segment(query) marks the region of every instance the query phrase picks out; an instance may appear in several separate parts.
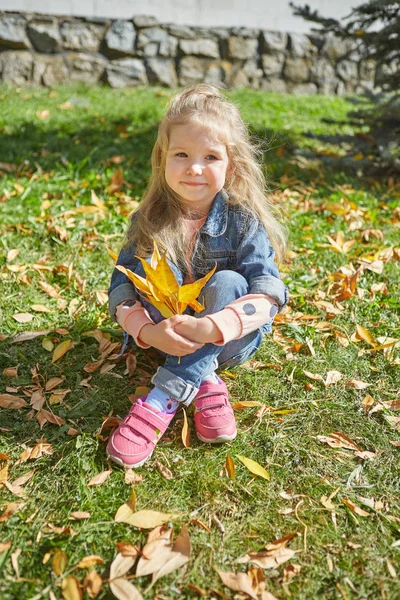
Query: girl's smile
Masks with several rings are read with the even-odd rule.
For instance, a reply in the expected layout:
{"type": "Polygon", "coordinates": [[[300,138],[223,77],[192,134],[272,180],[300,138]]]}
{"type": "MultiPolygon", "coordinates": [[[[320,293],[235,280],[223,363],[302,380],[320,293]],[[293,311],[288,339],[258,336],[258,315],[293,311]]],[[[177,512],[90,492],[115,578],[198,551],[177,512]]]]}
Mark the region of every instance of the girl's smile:
{"type": "Polygon", "coordinates": [[[226,147],[218,139],[213,137],[209,129],[201,125],[193,123],[174,125],[171,130],[165,169],[165,179],[170,188],[179,196],[184,209],[201,211],[207,214],[217,193],[224,187],[226,176],[229,169],[229,164],[226,147]]]}

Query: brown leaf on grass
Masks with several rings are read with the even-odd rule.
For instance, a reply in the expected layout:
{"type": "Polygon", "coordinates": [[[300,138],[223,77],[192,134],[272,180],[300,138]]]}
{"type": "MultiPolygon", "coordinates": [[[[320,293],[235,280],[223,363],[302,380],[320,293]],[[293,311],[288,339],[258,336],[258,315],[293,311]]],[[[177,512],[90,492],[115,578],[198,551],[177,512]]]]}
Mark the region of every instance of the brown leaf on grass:
{"type": "Polygon", "coordinates": [[[3,370],[3,377],[14,378],[18,377],[18,365],[13,367],[8,367],[4,369],[3,370]]]}
{"type": "Polygon", "coordinates": [[[82,600],[83,598],[82,592],[80,586],[78,579],[74,575],[69,575],[62,580],[61,585],[62,595],[65,600],[82,600]]]}
{"type": "Polygon", "coordinates": [[[141,551],[139,547],[131,544],[127,542],[117,542],[116,545],[118,552],[123,556],[129,556],[134,558],[140,555],[141,551]]]}
{"type": "Polygon", "coordinates": [[[0,554],[4,552],[5,551],[10,549],[12,544],[11,539],[10,541],[4,542],[0,542],[0,554]]]}
{"type": "Polygon", "coordinates": [[[170,469],[164,465],[159,461],[155,461],[154,465],[165,479],[169,480],[173,479],[173,475],[170,469]]]}
{"type": "Polygon", "coordinates": [[[73,520],[78,520],[87,519],[91,518],[91,513],[90,513],[86,511],[74,511],[70,513],[70,519],[73,520]]]}
{"type": "Polygon", "coordinates": [[[189,430],[187,417],[185,409],[183,407],[183,424],[182,431],[181,435],[183,444],[185,448],[189,448],[190,446],[190,432],[189,430]]]}
{"type": "Polygon", "coordinates": [[[229,452],[228,452],[226,457],[225,466],[228,476],[230,479],[234,479],[235,475],[235,465],[233,460],[229,452]]]}
{"type": "Polygon", "coordinates": [[[342,501],[353,513],[359,516],[366,517],[372,516],[371,515],[371,514],[364,510],[349,499],[347,498],[343,498],[342,501]]]}
{"type": "Polygon", "coordinates": [[[143,600],[143,596],[135,586],[126,579],[122,578],[120,578],[110,581],[110,588],[114,596],[119,600],[143,600]]]}
{"type": "Polygon", "coordinates": [[[370,386],[371,384],[364,382],[360,380],[354,379],[350,379],[352,380],[347,381],[345,385],[352,388],[360,390],[370,386]]]}
{"type": "Polygon", "coordinates": [[[158,571],[153,573],[152,584],[162,577],[185,565],[189,561],[191,549],[190,539],[186,525],[183,525],[180,533],[175,540],[169,558],[158,571]]]}
{"type": "Polygon", "coordinates": [[[295,564],[289,564],[288,566],[283,569],[283,581],[284,583],[288,583],[292,579],[300,574],[301,569],[301,565],[295,564]]]}
{"type": "Polygon", "coordinates": [[[104,559],[98,555],[89,555],[85,557],[77,564],[77,568],[84,569],[88,569],[93,566],[97,564],[104,564],[104,559]]]}
{"type": "Polygon", "coordinates": [[[371,408],[375,401],[372,397],[370,394],[366,395],[362,401],[362,405],[364,409],[365,412],[368,412],[370,408],[371,408]]]}
{"type": "Polygon", "coordinates": [[[139,483],[143,480],[143,476],[137,473],[132,469],[126,469],[124,477],[124,481],[127,485],[131,485],[135,483],[139,483]]]}
{"type": "Polygon", "coordinates": [[[121,554],[119,552],[111,564],[110,569],[110,580],[117,578],[122,577],[132,568],[135,562],[135,556],[124,556],[121,554]]]}
{"type": "Polygon", "coordinates": [[[1,469],[0,470],[0,485],[4,484],[7,480],[8,482],[8,473],[9,465],[7,464],[1,469]]]}
{"type": "Polygon", "coordinates": [[[238,410],[244,408],[253,407],[257,407],[262,406],[262,403],[258,401],[237,401],[239,402],[235,402],[232,406],[233,410],[238,410]]]}
{"type": "Polygon", "coordinates": [[[10,459],[9,455],[8,455],[4,453],[0,452],[0,460],[10,460],[10,459]]]}
{"type": "Polygon", "coordinates": [[[32,448],[28,448],[22,452],[19,458],[18,462],[24,462],[28,460],[33,460],[39,458],[44,455],[53,455],[53,447],[49,442],[48,444],[44,438],[39,440],[37,444],[32,448]]]}
{"type": "Polygon", "coordinates": [[[24,485],[34,476],[35,472],[35,470],[32,470],[24,474],[15,480],[13,483],[14,486],[18,486],[19,487],[24,485]]]}
{"type": "Polygon", "coordinates": [[[123,504],[118,510],[114,518],[115,521],[129,524],[142,529],[152,529],[169,521],[179,517],[180,513],[166,513],[150,510],[142,510],[134,513],[128,504],[123,504]]]}
{"type": "Polygon", "coordinates": [[[255,600],[257,600],[257,595],[253,589],[251,580],[249,576],[245,573],[238,573],[217,571],[224,585],[234,591],[242,592],[246,594],[255,600]]]}
{"type": "Polygon", "coordinates": [[[343,378],[343,374],[338,371],[334,370],[330,370],[332,371],[328,371],[325,381],[325,386],[327,387],[331,386],[335,384],[343,378]]]}
{"type": "Polygon", "coordinates": [[[70,350],[74,347],[75,343],[71,340],[70,339],[62,342],[56,346],[53,353],[52,362],[53,364],[61,358],[70,350]]]}
{"type": "Polygon", "coordinates": [[[58,291],[52,286],[48,283],[44,281],[39,281],[38,284],[41,288],[48,296],[52,298],[61,299],[61,297],[58,291]]]}
{"type": "Polygon", "coordinates": [[[45,386],[45,389],[46,391],[50,391],[57,387],[60,384],[65,380],[65,376],[61,376],[63,377],[53,377],[48,380],[45,386]]]}
{"type": "Polygon", "coordinates": [[[126,359],[127,373],[129,377],[132,377],[136,369],[137,363],[136,355],[134,353],[130,352],[127,355],[126,359]]]}
{"type": "Polygon", "coordinates": [[[41,408],[37,414],[36,417],[40,425],[41,430],[42,428],[46,422],[48,422],[52,424],[60,426],[65,424],[65,420],[63,418],[56,415],[42,408],[41,408]]]}
{"type": "Polygon", "coordinates": [[[166,561],[172,549],[172,541],[173,529],[163,525],[155,528],[149,535],[146,543],[142,550],[142,555],[139,560],[136,570],[136,576],[142,576],[152,574],[160,569],[166,561]]]}
{"type": "Polygon", "coordinates": [[[31,309],[35,311],[36,312],[49,313],[53,313],[53,311],[44,305],[40,304],[33,304],[35,305],[31,305],[31,309]]]}
{"type": "Polygon", "coordinates": [[[102,358],[97,361],[87,363],[83,368],[84,371],[88,373],[94,373],[103,363],[105,359],[102,358]]]}
{"type": "Polygon", "coordinates": [[[60,576],[65,570],[67,563],[67,557],[64,551],[59,548],[56,548],[52,560],[52,569],[54,573],[58,576],[60,576]]]}
{"type": "Polygon", "coordinates": [[[295,533],[283,537],[270,543],[265,546],[265,549],[258,552],[250,552],[235,561],[240,564],[243,564],[250,562],[264,569],[272,569],[289,560],[296,554],[296,552],[286,547],[287,543],[297,534],[295,533]]]}
{"type": "Polygon", "coordinates": [[[317,436],[317,439],[322,443],[327,443],[330,447],[335,448],[344,448],[356,451],[362,451],[362,448],[355,442],[345,434],[340,432],[334,432],[326,436],[317,436]]]}
{"type": "Polygon", "coordinates": [[[0,406],[1,408],[12,409],[17,409],[28,406],[27,405],[27,403],[23,398],[9,394],[0,394],[0,406]]]}
{"type": "Polygon", "coordinates": [[[87,485],[88,487],[93,486],[99,486],[105,483],[105,482],[111,474],[113,470],[106,470],[96,475],[89,481],[87,485]]]}
{"type": "Polygon", "coordinates": [[[30,313],[17,313],[13,315],[14,320],[18,321],[17,322],[22,324],[31,322],[35,316],[30,313]]]}
{"type": "Polygon", "coordinates": [[[83,587],[86,592],[90,598],[96,598],[99,594],[102,588],[102,579],[100,575],[96,571],[92,570],[85,577],[83,583],[83,587]]]}
{"type": "Polygon", "coordinates": [[[358,338],[367,342],[370,346],[374,347],[378,344],[377,343],[373,336],[366,328],[362,326],[357,324],[356,327],[356,333],[358,338]]]}

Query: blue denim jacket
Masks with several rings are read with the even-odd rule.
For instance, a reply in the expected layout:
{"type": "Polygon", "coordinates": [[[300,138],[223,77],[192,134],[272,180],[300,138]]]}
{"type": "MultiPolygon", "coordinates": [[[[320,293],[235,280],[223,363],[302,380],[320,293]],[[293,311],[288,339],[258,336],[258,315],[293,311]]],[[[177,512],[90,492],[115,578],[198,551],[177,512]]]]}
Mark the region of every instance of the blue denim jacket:
{"type": "MultiPolygon", "coordinates": [[[[201,229],[195,243],[192,258],[192,269],[195,279],[204,276],[217,264],[217,271],[229,269],[238,272],[246,279],[249,285],[249,293],[268,294],[276,300],[280,310],[285,306],[288,300],[287,288],[280,278],[278,269],[274,261],[274,253],[265,230],[259,221],[241,206],[229,205],[223,192],[219,192],[216,196],[205,223],[201,229]]],[[[138,300],[138,295],[134,286],[123,273],[114,268],[109,291],[109,307],[111,316],[115,320],[116,306],[127,299],[138,300]]],[[[127,245],[120,252],[117,263],[134,272],[139,262],[135,255],[135,248],[127,245]]]]}

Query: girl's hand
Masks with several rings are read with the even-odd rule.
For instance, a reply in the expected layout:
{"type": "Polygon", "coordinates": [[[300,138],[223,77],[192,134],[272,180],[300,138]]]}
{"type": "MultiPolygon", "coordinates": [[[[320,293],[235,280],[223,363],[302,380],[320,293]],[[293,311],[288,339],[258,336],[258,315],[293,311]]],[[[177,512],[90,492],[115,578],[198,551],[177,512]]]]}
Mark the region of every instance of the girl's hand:
{"type": "Polygon", "coordinates": [[[215,343],[221,340],[222,336],[219,330],[210,318],[196,318],[191,316],[187,316],[187,319],[183,322],[175,326],[175,331],[180,335],[190,340],[201,343],[215,343]]]}
{"type": "Polygon", "coordinates": [[[204,345],[204,344],[187,338],[175,330],[176,328],[192,317],[185,315],[175,315],[156,324],[145,324],[140,331],[140,339],[145,343],[167,354],[175,356],[185,356],[193,353],[204,345]]]}

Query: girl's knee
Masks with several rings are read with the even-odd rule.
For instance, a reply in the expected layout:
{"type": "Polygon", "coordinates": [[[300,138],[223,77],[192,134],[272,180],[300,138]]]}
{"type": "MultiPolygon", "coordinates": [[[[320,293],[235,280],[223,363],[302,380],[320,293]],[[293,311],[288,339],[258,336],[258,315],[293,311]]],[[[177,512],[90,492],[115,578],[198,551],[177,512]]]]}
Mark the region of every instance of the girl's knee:
{"type": "Polygon", "coordinates": [[[222,290],[222,289],[239,291],[243,295],[248,292],[248,284],[245,278],[241,275],[235,271],[229,270],[223,270],[214,274],[211,280],[210,279],[210,284],[222,290]]]}

